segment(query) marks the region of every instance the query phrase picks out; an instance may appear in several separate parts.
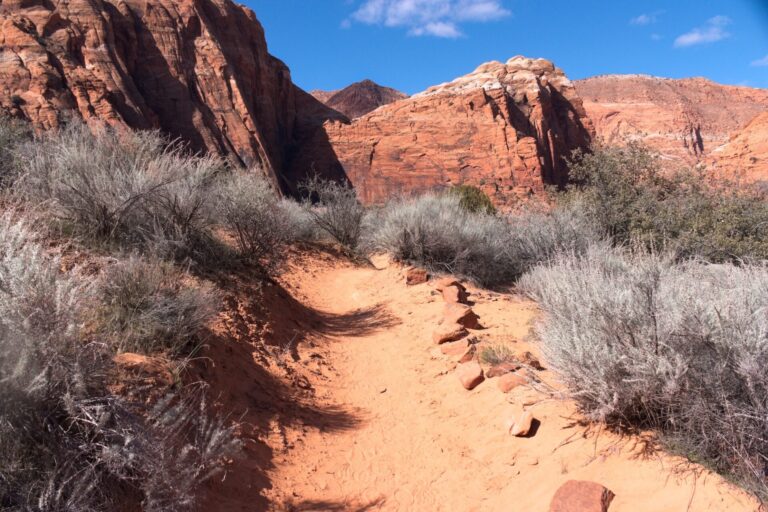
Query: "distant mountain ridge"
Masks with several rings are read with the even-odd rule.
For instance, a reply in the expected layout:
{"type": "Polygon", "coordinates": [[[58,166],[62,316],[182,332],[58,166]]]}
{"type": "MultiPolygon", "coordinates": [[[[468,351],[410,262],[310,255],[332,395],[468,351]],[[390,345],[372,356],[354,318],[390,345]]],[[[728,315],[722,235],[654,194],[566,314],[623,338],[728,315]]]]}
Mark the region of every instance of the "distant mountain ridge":
{"type": "Polygon", "coordinates": [[[348,86],[341,90],[333,91],[314,90],[310,94],[327,106],[345,115],[350,119],[358,118],[380,107],[408,97],[407,95],[392,88],[386,87],[367,79],[348,86]]]}

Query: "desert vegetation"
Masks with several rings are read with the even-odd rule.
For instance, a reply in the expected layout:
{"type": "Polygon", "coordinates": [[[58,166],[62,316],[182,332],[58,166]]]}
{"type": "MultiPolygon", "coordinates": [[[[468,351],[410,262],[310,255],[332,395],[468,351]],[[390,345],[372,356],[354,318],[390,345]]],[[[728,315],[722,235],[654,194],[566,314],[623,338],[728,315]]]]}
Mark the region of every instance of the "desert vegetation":
{"type": "MultiPolygon", "coordinates": [[[[280,271],[286,247],[297,242],[336,243],[357,260],[383,251],[399,261],[464,277],[484,287],[516,286],[540,303],[543,314],[536,331],[548,363],[562,378],[568,392],[589,419],[625,429],[654,429],[667,446],[728,475],[762,497],[768,497],[763,475],[768,466],[766,380],[761,372],[768,360],[768,271],[762,261],[768,257],[768,207],[762,192],[709,182],[696,172],[662,172],[653,156],[642,147],[600,148],[573,156],[573,185],[543,205],[529,204],[512,212],[499,212],[480,190],[469,186],[415,197],[396,198],[381,206],[364,207],[349,184],[312,179],[303,184],[301,201],[281,197],[260,169],[240,170],[215,157],[189,155],[182,146],[153,132],[95,131],[75,122],[60,131],[34,136],[21,122],[0,121],[0,328],[0,452],[8,454],[0,464],[0,507],[4,510],[104,510],[123,498],[141,503],[144,510],[185,510],[194,506],[195,490],[239,450],[231,422],[206,410],[205,391],[176,381],[162,397],[142,401],[114,391],[115,355],[129,353],[175,362],[179,367],[206,342],[205,333],[222,300],[211,274],[251,268],[263,279],[280,271]],[[67,265],[56,256],[72,247],[100,261],[95,272],[79,264],[67,265]]],[[[508,361],[512,355],[501,345],[488,347],[479,356],[487,364],[508,361]]]]}

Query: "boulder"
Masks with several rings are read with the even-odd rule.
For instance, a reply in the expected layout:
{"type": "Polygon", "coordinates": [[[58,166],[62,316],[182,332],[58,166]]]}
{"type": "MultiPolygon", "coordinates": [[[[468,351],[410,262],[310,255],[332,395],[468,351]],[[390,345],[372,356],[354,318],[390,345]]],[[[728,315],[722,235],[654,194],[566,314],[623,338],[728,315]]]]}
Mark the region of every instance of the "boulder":
{"type": "Polygon", "coordinates": [[[450,324],[459,324],[468,329],[481,329],[479,318],[469,306],[463,304],[453,303],[448,303],[444,309],[444,318],[443,323],[450,324]]]}
{"type": "Polygon", "coordinates": [[[578,481],[572,480],[567,482],[558,489],[553,498],[550,505],[549,512],[608,512],[611,503],[615,497],[614,493],[603,486],[597,483],[585,481],[578,481]]]}
{"type": "Polygon", "coordinates": [[[437,344],[441,344],[459,340],[469,335],[469,333],[465,327],[456,323],[443,323],[433,332],[433,341],[437,344]]]}
{"type": "Polygon", "coordinates": [[[484,381],[483,371],[479,364],[475,361],[469,361],[471,362],[464,363],[457,366],[456,372],[459,379],[464,388],[468,390],[471,390],[475,388],[484,381]]]}
{"type": "Polygon", "coordinates": [[[427,283],[429,276],[426,270],[418,268],[412,268],[407,271],[406,278],[406,285],[412,286],[427,283]]]}
{"type": "Polygon", "coordinates": [[[524,437],[528,435],[531,431],[533,425],[534,417],[531,411],[524,411],[520,416],[514,423],[510,430],[510,434],[517,437],[524,437]]]}
{"type": "Polygon", "coordinates": [[[442,353],[448,356],[459,363],[464,363],[475,359],[477,352],[476,345],[470,344],[467,339],[456,342],[443,344],[441,349],[442,353]]]}

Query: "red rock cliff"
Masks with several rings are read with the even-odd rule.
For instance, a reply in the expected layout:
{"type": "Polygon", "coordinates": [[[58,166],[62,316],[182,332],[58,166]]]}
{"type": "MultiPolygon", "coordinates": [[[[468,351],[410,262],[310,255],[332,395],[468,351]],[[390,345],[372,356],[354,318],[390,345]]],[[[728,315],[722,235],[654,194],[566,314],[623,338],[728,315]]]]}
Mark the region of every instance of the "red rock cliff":
{"type": "Polygon", "coordinates": [[[366,202],[379,202],[394,194],[418,192],[459,184],[473,184],[484,189],[500,204],[518,195],[541,190],[548,184],[562,185],[567,180],[567,170],[564,160],[574,149],[585,147],[590,141],[592,128],[574,88],[563,72],[546,60],[515,57],[506,63],[494,62],[484,64],[471,74],[429,89],[425,92],[382,107],[348,124],[337,122],[326,122],[324,133],[317,136],[332,147],[336,161],[324,161],[309,151],[303,151],[295,161],[294,176],[307,168],[322,173],[345,173],[366,202]]]}
{"type": "Polygon", "coordinates": [[[597,135],[610,144],[618,144],[630,140],[640,140],[661,154],[667,161],[689,165],[701,161],[707,161],[713,151],[724,143],[758,114],[768,110],[768,90],[722,85],[700,78],[674,80],[641,75],[609,75],[574,82],[586,110],[595,125],[597,135]]]}
{"type": "Polygon", "coordinates": [[[228,0],[3,0],[0,5],[0,108],[28,118],[39,128],[45,129],[58,126],[67,112],[89,121],[97,119],[118,126],[160,129],[187,142],[192,149],[226,154],[246,165],[260,163],[277,177],[308,125],[335,116],[293,85],[288,68],[268,53],[264,33],[253,12],[228,0]],[[303,104],[311,116],[297,116],[297,104],[303,104]]]}

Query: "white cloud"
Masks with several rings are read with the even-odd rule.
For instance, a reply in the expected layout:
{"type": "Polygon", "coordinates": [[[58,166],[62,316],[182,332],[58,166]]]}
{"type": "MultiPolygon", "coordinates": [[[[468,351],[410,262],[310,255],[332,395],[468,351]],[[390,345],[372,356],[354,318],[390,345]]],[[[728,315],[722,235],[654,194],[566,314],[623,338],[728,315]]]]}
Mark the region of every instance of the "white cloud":
{"type": "Polygon", "coordinates": [[[758,59],[752,62],[751,65],[755,67],[764,67],[768,66],[768,55],[766,55],[766,56],[760,59],[758,59]]]}
{"type": "Polygon", "coordinates": [[[351,19],[359,23],[392,27],[408,28],[409,34],[418,36],[425,35],[447,38],[456,38],[462,35],[459,25],[468,22],[486,22],[501,19],[511,14],[502,4],[502,0],[364,0],[363,4],[352,14],[351,19]]]}
{"type": "Polygon", "coordinates": [[[731,35],[725,28],[733,22],[728,16],[716,16],[709,19],[705,25],[694,29],[678,37],[675,41],[674,46],[679,48],[692,46],[701,44],[717,42],[730,37],[731,35]]]}
{"type": "Polygon", "coordinates": [[[659,10],[649,13],[644,13],[638,16],[631,19],[629,24],[643,26],[653,24],[657,22],[659,17],[666,12],[663,10],[659,10]]]}

